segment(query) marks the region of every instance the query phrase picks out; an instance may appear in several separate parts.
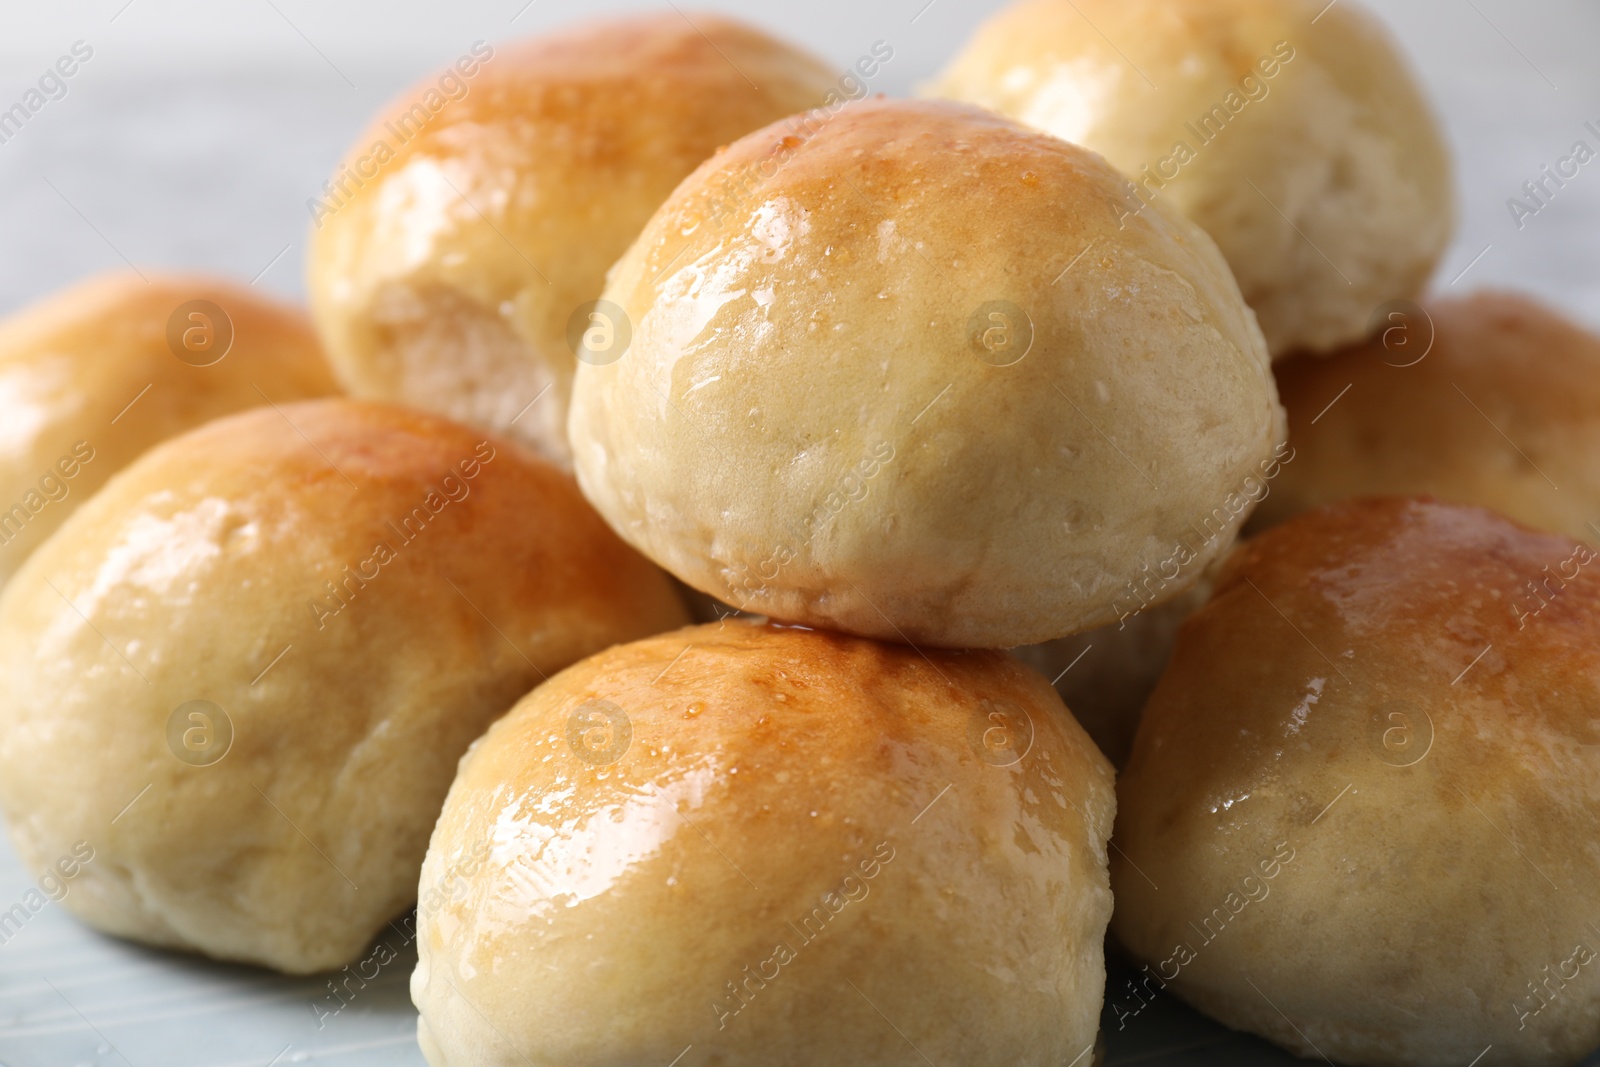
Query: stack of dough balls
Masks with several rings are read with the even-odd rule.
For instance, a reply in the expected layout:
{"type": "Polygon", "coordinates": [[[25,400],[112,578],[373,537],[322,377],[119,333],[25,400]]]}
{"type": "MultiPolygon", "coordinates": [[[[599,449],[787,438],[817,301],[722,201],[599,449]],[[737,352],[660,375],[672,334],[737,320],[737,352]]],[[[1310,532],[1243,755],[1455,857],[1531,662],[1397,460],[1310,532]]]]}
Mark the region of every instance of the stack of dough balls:
{"type": "Polygon", "coordinates": [[[605,295],[631,322],[632,347],[616,362],[579,366],[569,424],[577,477],[587,497],[625,539],[688,584],[746,611],[875,638],[951,647],[1011,647],[1080,632],[1180,594],[1231,542],[1249,507],[1211,517],[1269,462],[1284,433],[1266,349],[1225,263],[1206,234],[1159,202],[1133,220],[1119,221],[1121,179],[1099,156],[991,113],[954,103],[869,100],[808,124],[805,139],[783,123],[746,137],[708,161],[676,190],[613,270],[605,295]]]}
{"type": "Polygon", "coordinates": [[[934,652],[741,619],[654,637],[589,658],[534,691],[474,746],[450,792],[423,870],[413,997],[421,1011],[420,1042],[433,1065],[666,1063],[691,1045],[696,1062],[796,1067],[929,1061],[971,1067],[1052,1067],[1092,1061],[1105,978],[1100,948],[1111,907],[1105,852],[1113,814],[1112,770],[1041,677],[999,652],[934,652]]]}
{"type": "Polygon", "coordinates": [[[1452,170],[1434,117],[1395,46],[1356,0],[1018,0],[986,22],[920,100],[863,99],[891,48],[882,40],[845,76],[751,26],[683,11],[593,21],[516,44],[478,45],[378,117],[313,201],[308,286],[320,347],[297,312],[188,277],[92,281],[0,326],[0,720],[0,807],[30,869],[92,844],[64,906],[108,933],[298,974],[348,965],[416,901],[418,1042],[433,1067],[592,1064],[1091,1066],[1107,1054],[1100,1028],[1171,996],[1304,1055],[1378,1067],[1573,1063],[1600,1043],[1600,785],[1600,558],[1573,538],[1600,535],[1600,340],[1522,297],[1422,297],[1452,231],[1452,170]],[[1144,969],[1106,994],[1107,931],[1144,969]],[[693,627],[674,580],[720,620],[693,627]]]}
{"type": "Polygon", "coordinates": [[[1102,858],[1111,769],[1040,676],[997,652],[939,653],[933,646],[1000,649],[1113,622],[1181,595],[1231,544],[1250,507],[1230,505],[1282,445],[1283,423],[1264,341],[1213,241],[1164,204],[1124,224],[1118,174],[1096,155],[978,108],[949,103],[872,101],[773,123],[712,156],[667,199],[612,271],[601,301],[630,338],[625,352],[576,366],[569,430],[578,483],[615,531],[686,584],[746,611],[843,635],[735,621],[649,640],[589,660],[537,690],[482,740],[466,760],[432,841],[419,892],[418,1032],[431,1063],[456,1067],[506,1061],[639,1062],[687,1048],[728,1063],[891,1062],[912,1048],[950,1063],[1047,1066],[1089,1060],[1104,992],[1102,858]],[[912,849],[929,822],[946,829],[912,849]]]}
{"type": "Polygon", "coordinates": [[[1119,782],[1114,933],[1146,966],[1131,989],[1109,992],[1118,1015],[1167,988],[1229,1025],[1261,1034],[1305,1056],[1359,1065],[1574,1065],[1600,1044],[1600,892],[1600,786],[1600,558],[1570,537],[1534,532],[1483,509],[1410,498],[1371,498],[1312,510],[1246,543],[1226,565],[1211,601],[1182,627],[1173,660],[1145,711],[1130,763],[1119,782]]]}
{"type": "Polygon", "coordinates": [[[820,62],[751,28],[718,16],[663,14],[588,22],[572,29],[496,48],[481,45],[444,72],[412,88],[360,138],[328,184],[316,212],[308,282],[314,311],[335,368],[352,394],[416,405],[521,440],[562,466],[568,463],[564,417],[577,355],[604,360],[626,345],[625,337],[589,333],[605,273],[679,181],[721,145],[784,116],[823,104],[837,80],[820,62]]]}
{"type": "Polygon", "coordinates": [[[427,414],[346,399],[258,408],[214,422],[148,451],[75,512],[15,576],[0,599],[0,800],[27,868],[44,869],[82,840],[95,850],[63,904],[95,927],[133,939],[306,974],[357,959],[377,931],[411,904],[427,839],[462,752],[531,686],[586,654],[687,621],[669,582],[606,529],[563,474],[507,442],[427,414]]]}
{"type": "Polygon", "coordinates": [[[261,297],[251,290],[203,277],[129,273],[102,276],[72,286],[0,322],[0,543],[0,586],[75,509],[113,475],[153,445],[220,416],[257,406],[325,396],[337,391],[305,313],[261,297]]]}
{"type": "Polygon", "coordinates": [[[1019,0],[989,20],[928,91],[993,109],[1100,153],[1127,177],[1124,196],[1130,217],[1168,203],[1203,227],[1219,244],[1275,356],[1302,348],[1324,351],[1363,337],[1376,306],[1420,293],[1452,234],[1454,196],[1448,155],[1434,116],[1399,52],[1374,16],[1349,0],[1019,0]]]}

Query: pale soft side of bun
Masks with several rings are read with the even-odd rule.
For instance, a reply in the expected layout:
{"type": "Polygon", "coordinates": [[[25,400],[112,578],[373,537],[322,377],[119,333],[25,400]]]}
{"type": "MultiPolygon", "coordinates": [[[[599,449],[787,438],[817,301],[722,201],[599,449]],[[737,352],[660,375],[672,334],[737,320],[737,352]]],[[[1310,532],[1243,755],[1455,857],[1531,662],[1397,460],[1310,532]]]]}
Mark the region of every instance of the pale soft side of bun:
{"type": "Polygon", "coordinates": [[[1276,357],[1300,347],[1323,351],[1361,338],[1380,303],[1419,294],[1451,238],[1454,210],[1452,169],[1441,129],[1397,46],[1374,15],[1352,0],[1329,5],[1323,0],[1019,0],[986,22],[929,92],[986,106],[1101,153],[1133,182],[1130,210],[1152,201],[1170,203],[1204,228],[1219,244],[1276,357]]]}
{"type": "Polygon", "coordinates": [[[1014,655],[1049,679],[1071,713],[1115,768],[1124,766],[1128,758],[1144,705],[1156,686],[1170,658],[1180,624],[1208,600],[1211,585],[1203,576],[1199,583],[1174,598],[1124,620],[1074,636],[1012,650],[1014,655]]]}
{"type": "Polygon", "coordinates": [[[338,391],[306,315],[241,286],[201,276],[117,273],[78,283],[0,321],[0,586],[67,517],[113,475],[153,445],[223,415],[258,406],[324,396],[338,391]]]}
{"type": "Polygon", "coordinates": [[[1181,592],[1230,542],[1248,507],[1238,500],[1282,439],[1283,427],[1264,343],[1212,241],[1162,204],[1119,226],[1120,177],[1098,156],[985,111],[952,103],[872,100],[842,110],[754,133],[706,163],[667,202],[613,272],[606,294],[632,321],[632,346],[614,363],[579,367],[570,426],[579,485],[621,535],[687,583],[744,610],[873,637],[955,647],[1011,647],[1089,629],[1181,592]],[[1135,590],[1146,574],[1187,553],[1147,595],[1135,590]]]}
{"type": "Polygon", "coordinates": [[[132,939],[303,973],[354,960],[378,930],[411,903],[428,836],[462,752],[489,724],[540,679],[609,644],[681,625],[686,617],[665,576],[617,540],[560,472],[504,441],[427,414],[363,402],[328,400],[265,408],[219,420],[158,447],[118,475],[36,552],[0,597],[0,796],[18,852],[29,869],[44,869],[82,840],[95,852],[62,904],[97,928],[132,939]]]}
{"type": "Polygon", "coordinates": [[[933,653],[813,631],[729,619],[614,648],[574,666],[528,696],[468,753],[433,836],[419,889],[419,963],[412,982],[421,1045],[433,1067],[560,1063],[668,1063],[691,1045],[693,1062],[770,1067],[921,1062],[986,1067],[1054,1067],[1091,1061],[1104,985],[1103,934],[1110,911],[1105,845],[1113,815],[1113,772],[1041,677],[999,652],[933,653]]]}
{"type": "Polygon", "coordinates": [[[1251,521],[1261,528],[1323,503],[1366,494],[1431,494],[1450,501],[1488,507],[1529,526],[1600,543],[1600,339],[1526,296],[1489,291],[1392,309],[1373,338],[1328,358],[1297,358],[1275,366],[1297,454],[1251,521]]]}
{"type": "Polygon", "coordinates": [[[821,105],[839,78],[818,61],[743,24],[717,15],[670,12],[593,21],[537,38],[477,49],[457,66],[410,89],[358,139],[315,208],[307,278],[316,319],[338,373],[353,393],[420,406],[518,439],[563,466],[569,464],[564,421],[576,358],[568,327],[577,318],[580,337],[590,321],[580,310],[599,297],[607,270],[679,181],[721,146],[783,116],[821,105]]]}
{"type": "MultiPolygon", "coordinates": [[[[1136,983],[1145,997],[1177,994],[1230,1026],[1259,1033],[1305,1056],[1378,1067],[1558,1067],[1578,1063],[1600,1043],[1600,690],[1600,555],[1569,538],[1530,531],[1486,510],[1417,499],[1369,498],[1311,511],[1242,544],[1224,568],[1212,600],[1182,626],[1171,664],[1146,708],[1130,763],[1119,780],[1114,933],[1147,966],[1136,983]]],[[[1111,1001],[1134,1009],[1135,991],[1112,988],[1111,1001]]]]}

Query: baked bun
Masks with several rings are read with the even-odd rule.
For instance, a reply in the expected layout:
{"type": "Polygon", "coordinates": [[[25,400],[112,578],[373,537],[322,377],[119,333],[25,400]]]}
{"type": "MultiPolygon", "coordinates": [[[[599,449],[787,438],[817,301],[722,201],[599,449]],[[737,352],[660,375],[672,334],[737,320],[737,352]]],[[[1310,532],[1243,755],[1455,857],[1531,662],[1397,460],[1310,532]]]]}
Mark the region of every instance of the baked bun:
{"type": "Polygon", "coordinates": [[[491,47],[480,43],[454,66],[412,88],[361,137],[311,210],[314,218],[308,281],[316,319],[340,377],[355,394],[409,403],[514,437],[566,467],[565,416],[576,352],[605,359],[604,351],[583,349],[607,270],[675,186],[718,147],[781,117],[822,104],[836,78],[820,62],[747,26],[716,15],[665,13],[588,22],[547,36],[491,47]]]}
{"type": "Polygon", "coordinates": [[[744,610],[874,637],[948,646],[1014,647],[1098,626],[1132,611],[1134,583],[1190,542],[1185,563],[1166,575],[1157,600],[1178,594],[1231,540],[1245,508],[1203,528],[1269,457],[1284,431],[1265,348],[1227,269],[1209,238],[1160,204],[1119,228],[1119,177],[1098,156],[985,111],[951,103],[875,100],[804,121],[804,139],[777,125],[745,138],[704,165],[675,192],[614,270],[605,295],[632,321],[632,346],[615,362],[578,368],[570,427],[578,478],[587,496],[625,538],[686,582],[744,610]]]}
{"type": "Polygon", "coordinates": [[[1109,990],[1112,1004],[1134,1009],[1164,986],[1230,1026],[1259,1033],[1303,1055],[1352,1065],[1571,1065],[1600,1045],[1600,931],[1600,841],[1600,561],[1593,550],[1564,537],[1529,531],[1487,511],[1423,500],[1389,498],[1343,502],[1308,513],[1243,544],[1225,567],[1212,600],[1183,625],[1173,659],[1144,713],[1130,763],[1119,781],[1114,932],[1147,966],[1134,990],[1109,990]]]}
{"type": "Polygon", "coordinates": [[[1293,359],[1275,368],[1297,452],[1252,520],[1264,527],[1322,503],[1365,494],[1432,494],[1447,500],[1488,507],[1530,526],[1586,540],[1599,538],[1600,500],[1600,339],[1526,298],[1504,292],[1485,292],[1389,311],[1373,339],[1326,359],[1293,359]]]}
{"type": "Polygon", "coordinates": [[[771,1067],[903,1064],[912,1048],[939,1064],[1062,1067],[1095,1043],[1104,984],[1103,937],[1112,904],[1104,869],[1114,801],[1112,771],[1040,676],[999,652],[929,653],[831,634],[734,619],[653,637],[590,657],[532,692],[468,752],[433,835],[421,880],[413,999],[420,1011],[419,1042],[433,1067],[539,1063],[664,1063],[692,1043],[696,1062],[771,1067]]]}
{"type": "Polygon", "coordinates": [[[360,955],[375,932],[412,902],[425,845],[460,756],[475,737],[543,677],[609,644],[683,624],[684,613],[662,574],[618,542],[562,474],[500,439],[415,411],[339,399],[260,409],[212,423],[150,451],[75,513],[17,574],[0,599],[0,796],[18,851],[31,870],[46,867],[82,840],[95,851],[64,904],[93,926],[124,937],[302,973],[338,966],[360,955]]]}
{"type": "Polygon", "coordinates": [[[1144,704],[1155,687],[1170,658],[1180,623],[1207,601],[1211,586],[1204,576],[1196,585],[1170,600],[1121,621],[1081,634],[1012,650],[1017,657],[1049,679],[1068,709],[1115,768],[1126,763],[1144,704]]]}
{"type": "Polygon", "coordinates": [[[117,273],[79,283],[0,321],[0,534],[0,586],[73,510],[117,471],[157,443],[220,416],[253,407],[328,395],[338,391],[303,312],[263,298],[250,289],[204,277],[117,273]]]}
{"type": "Polygon", "coordinates": [[[1136,214],[1164,202],[1185,213],[1217,240],[1275,356],[1302,347],[1323,351],[1361,338],[1376,305],[1420,292],[1452,235],[1454,207],[1451,166],[1441,130],[1397,47],[1373,15],[1352,0],[1330,5],[1324,0],[1019,0],[989,20],[930,90],[936,94],[986,106],[1101,153],[1130,179],[1125,210],[1136,214]]]}

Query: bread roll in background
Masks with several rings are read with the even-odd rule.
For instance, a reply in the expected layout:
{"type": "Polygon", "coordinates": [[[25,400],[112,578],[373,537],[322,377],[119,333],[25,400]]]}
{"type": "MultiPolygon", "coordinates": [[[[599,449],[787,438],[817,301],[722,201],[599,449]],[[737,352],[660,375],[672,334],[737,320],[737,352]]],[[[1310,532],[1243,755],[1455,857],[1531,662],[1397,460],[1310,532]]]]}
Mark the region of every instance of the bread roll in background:
{"type": "Polygon", "coordinates": [[[1441,130],[1399,48],[1372,14],[1353,0],[1328,5],[1325,0],[1019,0],[987,21],[928,91],[988,107],[1101,153],[1134,183],[1124,195],[1132,214],[1166,202],[1200,224],[1219,244],[1275,356],[1300,348],[1326,350],[1361,338],[1377,305],[1420,293],[1452,236],[1454,201],[1451,166],[1441,130]]]}
{"type": "Polygon", "coordinates": [[[433,1067],[523,1063],[667,1063],[692,1043],[694,1061],[738,1066],[902,1065],[918,1051],[932,1062],[980,1067],[1048,1067],[1091,1062],[1104,986],[1103,934],[1110,911],[1105,845],[1113,814],[1113,772],[1041,677],[1001,653],[917,651],[838,635],[729,619],[614,648],[575,665],[529,695],[468,753],[433,836],[419,889],[419,962],[412,983],[421,1046],[433,1067]]]}
{"type": "MultiPolygon", "coordinates": [[[[1170,990],[1230,1026],[1259,1033],[1305,1056],[1358,1065],[1571,1065],[1600,1045],[1600,840],[1600,557],[1567,537],[1532,532],[1488,511],[1422,500],[1388,498],[1342,502],[1306,513],[1243,544],[1225,566],[1211,601],[1183,625],[1171,664],[1146,708],[1130,763],[1119,779],[1114,933],[1147,967],[1138,980],[1146,998],[1170,990]]],[[[1111,1002],[1135,1003],[1131,991],[1112,989],[1111,1002]]]]}
{"type": "Polygon", "coordinates": [[[1144,705],[1169,661],[1181,623],[1208,600],[1211,585],[1203,576],[1199,583],[1174,598],[1124,620],[1077,635],[1012,650],[1015,656],[1050,679],[1064,704],[1115,768],[1126,764],[1144,705]]]}
{"type": "Polygon", "coordinates": [[[0,586],[71,513],[115,473],[157,443],[223,415],[253,407],[328,395],[337,390],[305,313],[219,279],[185,275],[115,273],[77,283],[0,322],[0,586]]]}
{"type": "Polygon", "coordinates": [[[1323,503],[1365,494],[1432,494],[1447,500],[1489,507],[1524,524],[1592,542],[1600,536],[1600,339],[1524,295],[1487,291],[1389,310],[1373,338],[1327,359],[1294,358],[1275,367],[1297,454],[1251,521],[1261,528],[1323,503]]]}
{"type": "Polygon", "coordinates": [[[99,930],[138,940],[303,974],[356,959],[379,928],[412,903],[426,842],[460,757],[471,741],[533,685],[588,653],[687,621],[666,577],[614,538],[564,475],[505,441],[418,411],[331,399],[256,410],[209,424],[150,451],[76,512],[18,573],[0,598],[0,797],[18,853],[28,869],[44,869],[82,840],[95,851],[62,904],[99,930]]]}
{"type": "Polygon", "coordinates": [[[878,638],[957,647],[1007,647],[1046,640],[1115,621],[1146,601],[1136,583],[1178,558],[1147,594],[1155,603],[1180,593],[1229,544],[1249,508],[1241,495],[1282,441],[1282,419],[1262,338],[1213,242],[1162,204],[1121,225],[1120,177],[1096,155],[988,112],[948,102],[873,100],[754,133],[706,163],[675,192],[614,270],[605,295],[631,322],[631,346],[613,362],[578,367],[570,429],[582,489],[622,536],[684,581],[743,610],[878,638]]]}
{"type": "Polygon", "coordinates": [[[740,23],[712,14],[667,12],[594,21],[537,38],[490,47],[481,42],[455,65],[411,88],[356,141],[315,210],[307,279],[318,326],[341,378],[355,395],[405,402],[512,436],[563,466],[570,465],[564,425],[572,373],[607,271],[678,182],[721,146],[771,121],[822,104],[838,78],[815,59],[740,23]]]}

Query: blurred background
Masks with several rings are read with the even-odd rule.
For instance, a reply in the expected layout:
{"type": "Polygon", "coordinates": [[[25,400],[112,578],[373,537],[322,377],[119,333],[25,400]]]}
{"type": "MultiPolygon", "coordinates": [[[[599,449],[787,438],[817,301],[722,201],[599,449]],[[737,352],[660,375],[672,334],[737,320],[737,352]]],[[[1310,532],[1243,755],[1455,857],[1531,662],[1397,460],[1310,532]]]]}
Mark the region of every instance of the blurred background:
{"type": "MultiPolygon", "coordinates": [[[[306,205],[379,105],[481,40],[494,43],[597,14],[668,5],[613,0],[342,0],[70,0],[49,4],[6,0],[0,19],[0,114],[19,101],[62,56],[77,56],[78,71],[21,127],[0,139],[0,315],[92,272],[126,266],[219,271],[298,302],[310,215],[306,205]]],[[[1369,0],[1409,52],[1444,120],[1457,158],[1460,226],[1434,285],[1459,291],[1497,284],[1531,292],[1600,329],[1600,158],[1590,163],[1519,229],[1506,202],[1582,139],[1600,148],[1600,3],[1595,0],[1369,0]]],[[[415,956],[401,927],[385,934],[398,956],[331,1017],[327,977],[287,979],[148,950],[89,934],[53,904],[0,946],[0,1067],[128,1065],[178,1067],[264,1067],[309,1063],[421,1065],[406,984],[415,956]]],[[[754,0],[675,3],[692,19],[697,7],[718,7],[804,45],[842,69],[882,40],[895,50],[873,89],[902,95],[931,76],[1000,0],[754,0]]],[[[1297,1062],[1260,1042],[1228,1033],[1168,999],[1124,1029],[1107,1014],[1108,1064],[1283,1064],[1297,1062]]],[[[0,902],[18,900],[33,882],[0,841],[0,902]]],[[[1110,992],[1117,997],[1128,975],[1114,968],[1110,992]]]]}
{"type": "MultiPolygon", "coordinates": [[[[125,264],[216,270],[299,300],[310,198],[376,109],[425,73],[483,40],[492,43],[597,14],[663,6],[624,0],[343,0],[74,0],[55,4],[7,3],[0,25],[0,110],[11,107],[77,41],[93,51],[57,99],[49,102],[0,148],[0,314],[88,273],[125,264]]],[[[1600,127],[1600,4],[1593,0],[1369,0],[1405,45],[1445,120],[1457,157],[1461,226],[1435,284],[1460,290],[1500,283],[1539,294],[1596,327],[1600,319],[1600,159],[1587,166],[1519,229],[1505,202],[1583,138],[1600,147],[1585,121],[1600,127]]],[[[935,72],[999,0],[812,0],[802,5],[769,0],[703,1],[806,46],[842,69],[881,39],[896,50],[873,89],[903,95],[935,72]]]]}

